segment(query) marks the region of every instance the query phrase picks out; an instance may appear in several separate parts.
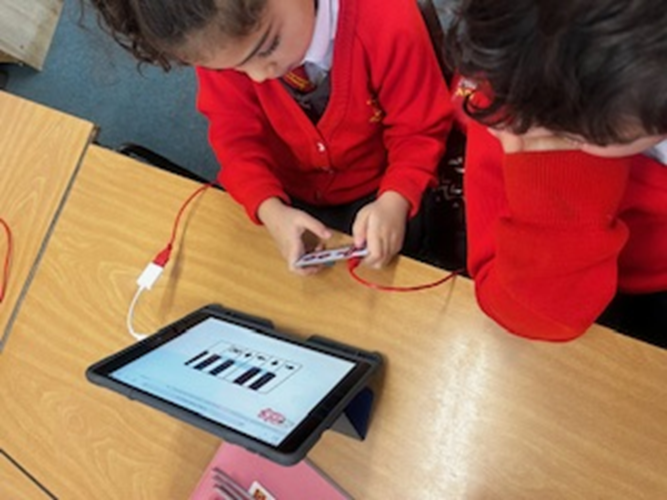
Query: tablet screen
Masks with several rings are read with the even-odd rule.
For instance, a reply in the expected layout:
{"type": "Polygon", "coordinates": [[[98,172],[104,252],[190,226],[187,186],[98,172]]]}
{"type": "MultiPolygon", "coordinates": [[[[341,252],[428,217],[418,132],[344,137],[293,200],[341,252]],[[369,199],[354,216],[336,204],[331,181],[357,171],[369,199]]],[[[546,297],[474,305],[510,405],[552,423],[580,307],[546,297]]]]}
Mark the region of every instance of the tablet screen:
{"type": "Polygon", "coordinates": [[[277,448],[312,411],[357,365],[353,362],[246,328],[211,316],[188,330],[145,354],[110,372],[108,376],[126,385],[165,400],[277,448]]]}

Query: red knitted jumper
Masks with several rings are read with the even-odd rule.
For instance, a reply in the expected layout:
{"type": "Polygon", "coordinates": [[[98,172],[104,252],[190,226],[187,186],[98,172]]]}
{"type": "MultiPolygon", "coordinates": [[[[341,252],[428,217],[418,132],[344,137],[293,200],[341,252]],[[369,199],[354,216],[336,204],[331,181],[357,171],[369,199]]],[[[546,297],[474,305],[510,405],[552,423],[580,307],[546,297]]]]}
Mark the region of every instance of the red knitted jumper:
{"type": "Polygon", "coordinates": [[[255,222],[259,204],[270,197],[277,197],[288,203],[291,196],[313,205],[326,206],[351,202],[375,192],[396,191],[411,203],[411,216],[417,212],[424,189],[435,181],[435,173],[451,123],[453,109],[426,29],[415,0],[341,0],[330,75],[331,89],[328,105],[317,124],[312,123],[279,80],[271,80],[257,84],[241,73],[231,70],[215,71],[198,68],[199,89],[198,107],[210,119],[209,140],[222,166],[219,181],[244,208],[255,222]]]}
{"type": "Polygon", "coordinates": [[[606,307],[618,290],[631,293],[646,293],[667,290],[667,167],[645,155],[608,159],[588,155],[577,151],[504,154],[498,141],[479,124],[468,123],[468,143],[465,184],[469,246],[469,269],[475,282],[478,301],[484,311],[511,332],[529,338],[559,341],[572,339],[584,333],[606,307]]]}

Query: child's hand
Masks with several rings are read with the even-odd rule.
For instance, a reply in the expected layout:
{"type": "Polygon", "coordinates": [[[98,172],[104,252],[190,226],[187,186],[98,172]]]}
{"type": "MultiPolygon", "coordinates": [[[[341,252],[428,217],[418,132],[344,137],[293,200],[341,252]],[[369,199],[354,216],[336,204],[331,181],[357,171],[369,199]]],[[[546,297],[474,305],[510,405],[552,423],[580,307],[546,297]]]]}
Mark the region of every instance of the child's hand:
{"type": "Polygon", "coordinates": [[[377,268],[384,266],[402,249],[410,203],[399,194],[392,191],[386,191],[373,202],[366,205],[357,213],[352,230],[355,246],[360,247],[365,245],[370,254],[363,260],[364,264],[377,268]]]}
{"type": "Polygon", "coordinates": [[[308,214],[284,204],[277,198],[270,198],[263,202],[258,208],[258,217],[266,227],[273,238],[280,252],[287,261],[289,268],[297,274],[306,275],[315,273],[322,268],[315,266],[304,268],[296,268],[293,263],[306,252],[303,237],[306,232],[310,232],[322,241],[331,237],[331,231],[322,223],[308,214]]]}
{"type": "Polygon", "coordinates": [[[575,139],[570,139],[544,128],[535,127],[529,130],[524,134],[518,135],[506,130],[488,128],[489,133],[497,138],[500,142],[506,154],[526,152],[549,151],[576,150],[581,148],[582,142],[575,139]]]}

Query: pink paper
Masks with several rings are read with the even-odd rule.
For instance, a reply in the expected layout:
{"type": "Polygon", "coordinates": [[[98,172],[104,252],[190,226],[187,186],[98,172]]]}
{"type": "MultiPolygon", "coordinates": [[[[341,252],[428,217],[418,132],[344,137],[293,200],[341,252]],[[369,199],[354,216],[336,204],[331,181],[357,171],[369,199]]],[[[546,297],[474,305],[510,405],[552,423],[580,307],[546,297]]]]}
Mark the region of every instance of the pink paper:
{"type": "Polygon", "coordinates": [[[212,472],[214,467],[221,469],[234,479],[242,487],[247,490],[254,481],[258,481],[266,490],[278,500],[351,500],[350,496],[346,494],[307,459],[293,466],[282,466],[249,452],[242,448],[224,442],[218,449],[214,457],[207,467],[199,483],[191,496],[189,500],[217,500],[221,498],[215,493],[212,472]]]}

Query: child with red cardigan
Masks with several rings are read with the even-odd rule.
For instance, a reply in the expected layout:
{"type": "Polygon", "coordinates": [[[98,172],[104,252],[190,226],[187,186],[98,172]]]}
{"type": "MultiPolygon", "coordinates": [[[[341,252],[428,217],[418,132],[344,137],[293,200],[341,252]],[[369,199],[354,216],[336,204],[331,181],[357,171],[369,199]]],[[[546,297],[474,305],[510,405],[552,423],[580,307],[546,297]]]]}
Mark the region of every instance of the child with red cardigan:
{"type": "Polygon", "coordinates": [[[469,120],[465,181],[468,239],[468,262],[481,308],[510,332],[533,339],[564,341],[581,336],[601,315],[619,330],[647,337],[665,346],[667,338],[667,73],[667,10],[659,1],[637,0],[631,2],[568,0],[463,0],[456,21],[448,35],[452,55],[464,79],[460,90],[469,120]]]}
{"type": "MultiPolygon", "coordinates": [[[[198,107],[210,119],[209,138],[221,165],[219,182],[244,207],[252,221],[264,224],[292,269],[305,275],[317,271],[295,269],[293,263],[305,252],[304,235],[311,233],[321,242],[330,237],[329,225],[352,234],[356,245],[369,248],[364,263],[376,267],[386,264],[404,246],[406,224],[418,214],[424,191],[433,184],[451,122],[452,108],[431,42],[415,0],[192,0],[187,2],[110,0],[92,0],[116,39],[141,60],[168,68],[174,62],[195,65],[199,84],[198,107]]],[[[408,239],[419,242],[420,234],[408,239]]]]}

